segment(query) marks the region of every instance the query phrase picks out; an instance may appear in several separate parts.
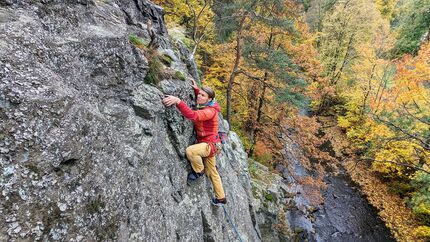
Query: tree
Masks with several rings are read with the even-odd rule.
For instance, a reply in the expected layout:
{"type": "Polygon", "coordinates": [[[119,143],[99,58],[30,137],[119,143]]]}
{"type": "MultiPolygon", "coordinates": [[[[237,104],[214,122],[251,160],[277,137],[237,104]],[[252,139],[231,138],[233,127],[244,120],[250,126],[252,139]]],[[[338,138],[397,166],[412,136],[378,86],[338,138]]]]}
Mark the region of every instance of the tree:
{"type": "Polygon", "coordinates": [[[394,18],[396,3],[397,5],[398,0],[377,0],[375,1],[377,9],[379,10],[382,16],[386,19],[390,21],[394,18]]]}
{"type": "Polygon", "coordinates": [[[395,58],[401,57],[405,53],[417,54],[419,47],[423,41],[429,42],[430,22],[430,0],[408,0],[403,3],[400,9],[400,13],[394,21],[395,27],[396,32],[397,30],[397,41],[395,46],[392,51],[392,57],[395,58]]]}
{"type": "Polygon", "coordinates": [[[184,26],[186,37],[181,39],[188,48],[192,49],[190,57],[192,60],[194,57],[203,69],[210,65],[209,61],[204,58],[207,54],[213,52],[215,34],[214,29],[214,12],[212,11],[214,3],[213,0],[155,0],[154,2],[163,6],[166,12],[166,20],[171,29],[177,29],[177,26],[184,26]]]}
{"type": "MultiPolygon", "coordinates": [[[[372,0],[359,0],[357,1],[336,1],[331,10],[326,13],[321,25],[321,30],[318,34],[317,45],[323,70],[323,76],[328,79],[327,85],[336,91],[345,89],[350,75],[352,66],[356,63],[360,63],[359,54],[359,49],[363,44],[371,42],[376,26],[374,24],[379,15],[372,0]]],[[[329,94],[333,91],[324,93],[318,106],[316,112],[321,113],[328,110],[333,105],[341,102],[338,96],[329,94]]]]}
{"type": "Polygon", "coordinates": [[[226,97],[227,107],[227,118],[231,123],[233,85],[240,82],[245,88],[241,88],[241,93],[247,96],[246,116],[240,118],[244,121],[242,126],[251,142],[248,151],[252,156],[260,132],[265,125],[274,122],[278,117],[273,115],[275,107],[280,107],[277,102],[289,103],[296,105],[303,104],[304,97],[301,93],[306,82],[296,74],[300,68],[292,61],[290,50],[291,42],[298,39],[300,35],[295,28],[297,16],[295,11],[297,7],[293,2],[281,0],[274,0],[261,3],[257,1],[243,2],[229,7],[238,13],[237,25],[235,31],[226,31],[235,37],[235,58],[233,67],[227,82],[227,93],[226,97]],[[270,108],[266,108],[266,104],[270,104],[270,108]]]}

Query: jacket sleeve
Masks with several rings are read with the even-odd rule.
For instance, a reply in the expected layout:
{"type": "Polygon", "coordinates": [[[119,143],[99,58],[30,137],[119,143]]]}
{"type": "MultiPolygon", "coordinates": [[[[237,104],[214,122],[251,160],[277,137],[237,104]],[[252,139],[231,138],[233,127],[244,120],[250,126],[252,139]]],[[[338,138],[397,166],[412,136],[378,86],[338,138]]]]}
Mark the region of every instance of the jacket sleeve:
{"type": "Polygon", "coordinates": [[[177,107],[184,117],[191,120],[192,121],[204,121],[212,119],[216,114],[216,110],[213,108],[206,108],[199,110],[195,110],[197,111],[191,110],[183,101],[179,101],[181,102],[177,105],[177,107]]]}

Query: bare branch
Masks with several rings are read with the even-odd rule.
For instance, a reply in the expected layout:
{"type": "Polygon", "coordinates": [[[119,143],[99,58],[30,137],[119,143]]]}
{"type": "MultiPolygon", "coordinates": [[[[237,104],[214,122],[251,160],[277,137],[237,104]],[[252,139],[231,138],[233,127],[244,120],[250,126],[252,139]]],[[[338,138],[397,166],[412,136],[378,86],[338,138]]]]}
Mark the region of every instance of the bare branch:
{"type": "Polygon", "coordinates": [[[410,116],[419,121],[425,124],[430,125],[430,123],[414,115],[410,112],[406,106],[406,104],[404,103],[402,103],[403,110],[410,116]]]}
{"type": "Polygon", "coordinates": [[[376,161],[377,160],[370,158],[367,157],[359,159],[360,160],[366,161],[379,162],[386,162],[401,166],[411,168],[415,170],[423,171],[424,172],[428,174],[430,174],[430,171],[424,169],[420,167],[413,165],[401,162],[398,162],[390,160],[376,161]]]}
{"type": "Polygon", "coordinates": [[[418,141],[425,150],[430,150],[430,143],[428,143],[425,141],[419,138],[418,135],[409,133],[400,127],[393,123],[389,121],[381,119],[378,115],[374,114],[372,116],[377,120],[392,127],[398,131],[399,131],[412,139],[418,141]]]}

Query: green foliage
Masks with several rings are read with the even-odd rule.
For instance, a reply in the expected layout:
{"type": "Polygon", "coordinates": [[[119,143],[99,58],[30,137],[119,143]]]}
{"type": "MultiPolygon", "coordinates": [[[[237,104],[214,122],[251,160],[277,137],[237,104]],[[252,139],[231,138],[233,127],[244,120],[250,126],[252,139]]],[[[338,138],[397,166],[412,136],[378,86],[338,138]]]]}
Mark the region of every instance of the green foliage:
{"type": "Polygon", "coordinates": [[[255,38],[251,36],[247,36],[244,41],[243,54],[248,64],[256,68],[274,73],[277,76],[289,76],[287,72],[293,70],[297,70],[298,66],[292,61],[288,54],[284,49],[278,48],[276,49],[266,43],[258,43],[255,38]]]}
{"type": "Polygon", "coordinates": [[[394,21],[394,24],[398,26],[394,28],[398,33],[398,37],[395,46],[392,51],[392,58],[400,57],[400,56],[406,53],[411,53],[416,54],[420,44],[421,39],[430,29],[430,0],[409,0],[405,1],[400,10],[400,14],[398,16],[394,21]]]}
{"type": "Polygon", "coordinates": [[[131,34],[130,36],[129,34],[129,39],[130,43],[131,43],[137,47],[142,48],[148,45],[149,43],[149,42],[142,38],[137,36],[136,34],[131,34]]]}
{"type": "Polygon", "coordinates": [[[241,128],[241,123],[234,122],[230,124],[232,125],[231,126],[232,130],[236,130],[235,131],[238,135],[240,139],[241,140],[245,150],[248,150],[251,145],[251,143],[248,136],[245,131],[241,128]]]}
{"type": "Polygon", "coordinates": [[[163,71],[163,65],[159,58],[156,56],[155,56],[150,60],[149,61],[149,67],[147,75],[146,75],[144,80],[146,84],[152,84],[156,85],[162,80],[164,76],[163,71]]]}
{"type": "Polygon", "coordinates": [[[306,16],[307,22],[310,28],[314,31],[321,31],[322,26],[324,18],[325,18],[326,14],[329,14],[333,9],[338,0],[306,0],[304,1],[304,5],[306,12],[306,16]]]}
{"type": "MultiPolygon", "coordinates": [[[[268,76],[275,79],[278,83],[282,83],[285,87],[279,89],[276,93],[276,101],[281,102],[286,102],[297,107],[305,107],[309,104],[307,99],[303,94],[304,87],[308,84],[305,79],[296,77],[300,72],[300,67],[294,63],[287,51],[282,48],[274,48],[266,43],[260,43],[252,36],[247,36],[244,40],[243,55],[248,65],[253,68],[263,71],[268,74],[268,76]]],[[[289,32],[295,31],[290,24],[286,26],[279,23],[277,27],[285,28],[289,32]]],[[[270,26],[271,23],[264,22],[270,26]]]]}
{"type": "Polygon", "coordinates": [[[374,31],[377,26],[375,23],[379,16],[377,10],[373,8],[372,0],[355,0],[346,2],[342,1],[338,1],[331,12],[326,15],[322,23],[321,32],[318,39],[320,58],[322,64],[324,68],[324,75],[329,77],[330,81],[330,85],[337,86],[351,79],[343,78],[345,73],[349,71],[353,64],[359,60],[360,47],[364,44],[370,42],[373,36],[374,31]]]}
{"type": "Polygon", "coordinates": [[[250,7],[245,5],[251,1],[239,1],[235,2],[231,1],[220,1],[218,4],[214,5],[213,9],[215,13],[215,17],[214,21],[217,40],[221,42],[225,42],[230,41],[235,32],[239,29],[241,15],[236,14],[245,9],[249,9],[250,7]]]}
{"type": "Polygon", "coordinates": [[[188,38],[185,38],[181,40],[188,49],[193,49],[194,45],[193,41],[192,40],[188,38]]]}
{"type": "Polygon", "coordinates": [[[251,176],[254,176],[256,173],[258,169],[256,164],[252,160],[248,160],[249,165],[248,169],[251,176]]]}
{"type": "Polygon", "coordinates": [[[182,72],[178,71],[175,72],[175,77],[180,80],[185,81],[186,80],[184,74],[182,72]]]}
{"type": "Polygon", "coordinates": [[[413,187],[411,185],[408,180],[397,180],[399,181],[394,181],[389,183],[389,191],[402,197],[406,196],[412,192],[413,191],[413,187]]]}
{"type": "Polygon", "coordinates": [[[271,163],[273,159],[273,155],[271,153],[267,152],[259,156],[254,157],[255,160],[260,163],[268,167],[272,166],[269,164],[271,163]]]}
{"type": "Polygon", "coordinates": [[[375,1],[376,5],[377,9],[378,9],[383,17],[389,20],[391,20],[393,17],[395,7],[398,1],[399,0],[377,0],[375,1]]]}
{"type": "Polygon", "coordinates": [[[268,201],[272,202],[274,199],[274,197],[272,193],[266,193],[265,195],[265,199],[268,201]]]}
{"type": "Polygon", "coordinates": [[[303,4],[302,2],[305,12],[307,12],[311,5],[311,3],[310,5],[311,0],[303,0],[303,4]]]}
{"type": "Polygon", "coordinates": [[[421,218],[421,219],[426,225],[430,225],[430,174],[423,172],[417,172],[417,174],[413,177],[412,181],[412,185],[416,190],[412,197],[411,201],[412,211],[421,218]]]}
{"type": "Polygon", "coordinates": [[[305,108],[309,106],[309,99],[301,93],[287,89],[283,89],[282,92],[277,92],[276,100],[279,102],[286,102],[294,106],[301,108],[305,108]]]}
{"type": "Polygon", "coordinates": [[[161,62],[165,65],[169,67],[170,67],[172,62],[173,62],[173,58],[170,56],[166,54],[163,54],[160,58],[161,62]]]}

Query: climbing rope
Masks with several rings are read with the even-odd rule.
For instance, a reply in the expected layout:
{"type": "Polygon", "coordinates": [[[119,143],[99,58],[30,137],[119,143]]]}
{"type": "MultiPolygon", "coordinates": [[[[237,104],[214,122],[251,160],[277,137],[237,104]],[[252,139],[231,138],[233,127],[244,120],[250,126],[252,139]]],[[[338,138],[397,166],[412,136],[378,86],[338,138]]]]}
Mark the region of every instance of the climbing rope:
{"type": "Polygon", "coordinates": [[[240,242],[244,242],[243,241],[237,229],[229,215],[229,212],[228,214],[227,210],[223,204],[221,204],[222,208],[223,208],[224,214],[226,218],[228,223],[230,223],[230,224],[233,228],[233,229],[235,232],[240,242]]]}

